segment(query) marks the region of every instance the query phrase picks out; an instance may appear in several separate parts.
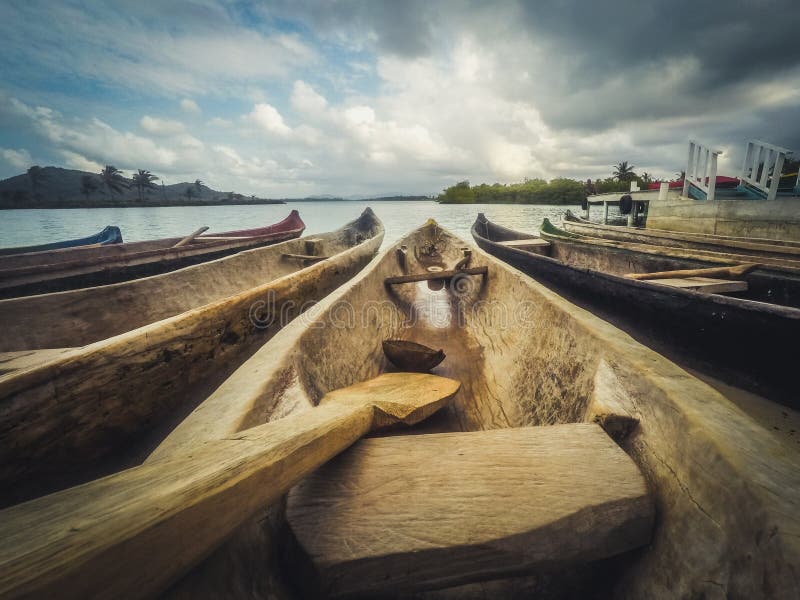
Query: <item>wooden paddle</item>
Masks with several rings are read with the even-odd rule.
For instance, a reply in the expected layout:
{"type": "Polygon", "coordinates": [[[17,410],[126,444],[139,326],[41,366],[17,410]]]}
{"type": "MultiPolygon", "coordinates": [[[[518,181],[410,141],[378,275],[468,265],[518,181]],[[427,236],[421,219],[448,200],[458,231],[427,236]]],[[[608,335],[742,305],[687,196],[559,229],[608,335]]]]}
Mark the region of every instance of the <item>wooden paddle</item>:
{"type": "Polygon", "coordinates": [[[698,277],[725,278],[734,278],[743,276],[761,265],[757,263],[746,263],[734,266],[667,271],[648,273],[630,273],[625,275],[626,278],[639,280],[675,278],[698,277]]]}
{"type": "Polygon", "coordinates": [[[0,511],[0,597],[28,596],[65,598],[154,596],[205,556],[261,508],[276,501],[299,480],[374,429],[397,423],[414,424],[436,412],[459,390],[460,382],[434,375],[414,373],[393,373],[325,394],[318,407],[217,440],[200,444],[186,456],[172,456],[0,511]]]}
{"type": "Polygon", "coordinates": [[[191,242],[195,238],[203,233],[209,229],[209,226],[204,226],[187,236],[182,239],[172,247],[175,248],[183,246],[191,242]]]}

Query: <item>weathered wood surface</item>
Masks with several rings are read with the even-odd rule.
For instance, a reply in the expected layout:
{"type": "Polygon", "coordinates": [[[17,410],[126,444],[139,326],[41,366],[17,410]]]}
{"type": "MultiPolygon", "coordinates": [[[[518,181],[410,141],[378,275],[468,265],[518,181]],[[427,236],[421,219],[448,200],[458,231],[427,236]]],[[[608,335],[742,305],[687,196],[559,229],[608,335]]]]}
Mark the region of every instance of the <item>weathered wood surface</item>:
{"type": "Polygon", "coordinates": [[[120,450],[128,449],[178,409],[198,402],[197,394],[211,377],[228,370],[250,352],[268,340],[292,319],[357,273],[374,255],[383,240],[383,226],[368,208],[360,218],[338,231],[340,253],[303,270],[184,313],[84,347],[37,366],[0,376],[0,486],[5,494],[18,494],[27,485],[51,482],[48,473],[69,474],[80,481],[99,459],[115,457],[120,450]]]}
{"type": "Polygon", "coordinates": [[[0,260],[0,297],[7,298],[46,293],[99,285],[104,285],[171,271],[183,267],[226,256],[240,251],[272,244],[299,237],[306,226],[294,210],[286,219],[267,228],[262,228],[263,234],[245,239],[233,239],[227,236],[215,241],[208,240],[202,244],[189,244],[173,248],[174,241],[168,240],[165,248],[162,239],[151,243],[115,244],[96,249],[94,254],[80,253],[65,253],[58,256],[58,262],[38,262],[49,259],[50,253],[32,253],[29,264],[0,260]],[[47,255],[37,260],[33,255],[47,255]]]}
{"type": "Polygon", "coordinates": [[[190,243],[196,238],[209,229],[208,225],[198,228],[198,229],[182,239],[172,246],[172,248],[180,247],[190,243]]]}
{"type": "Polygon", "coordinates": [[[727,267],[719,267],[665,271],[649,273],[630,273],[625,275],[626,278],[640,280],[644,280],[674,278],[682,279],[691,277],[720,278],[733,278],[742,277],[760,266],[757,262],[727,267]]]}
{"type": "Polygon", "coordinates": [[[752,255],[738,253],[731,251],[723,251],[719,252],[693,248],[678,248],[666,246],[658,246],[651,244],[609,240],[587,235],[573,233],[554,227],[546,218],[540,229],[540,235],[549,241],[560,240],[569,241],[576,244],[582,244],[599,249],[613,249],[678,260],[691,260],[724,266],[728,266],[732,263],[750,263],[757,260],[761,269],[768,269],[778,272],[796,276],[800,275],[800,257],[785,258],[779,255],[760,255],[756,258],[752,255]]]}
{"type": "Polygon", "coordinates": [[[505,246],[526,249],[529,247],[549,247],[550,243],[547,241],[540,238],[529,238],[525,239],[504,241],[499,243],[505,246]]]}
{"type": "MultiPolygon", "coordinates": [[[[796,443],[757,422],[705,384],[597,316],[574,305],[533,278],[524,275],[479,250],[473,250],[473,265],[489,267],[492,277],[463,294],[429,290],[425,284],[384,288],[383,279],[402,273],[396,250],[425,246],[438,231],[426,225],[390,247],[365,270],[323,300],[305,319],[292,322],[241,366],[166,439],[152,460],[193,452],[202,441],[234,437],[236,432],[310,408],[327,392],[379,374],[388,367],[380,343],[389,338],[411,339],[445,351],[448,357],[434,372],[463,382],[449,406],[418,426],[417,431],[436,432],[544,425],[594,419],[586,407],[603,407],[597,414],[626,415],[639,423],[620,442],[647,477],[657,505],[658,521],[651,544],[620,559],[618,572],[605,571],[574,597],[677,598],[768,598],[797,596],[800,555],[800,473],[796,443]],[[342,306],[352,307],[352,326],[342,306]]],[[[273,532],[281,526],[281,511],[275,509],[266,525],[263,512],[240,528],[210,557],[173,588],[173,598],[209,598],[234,594],[286,600],[298,597],[282,587],[285,549],[273,532]]],[[[741,328],[728,344],[713,346],[712,354],[741,353],[753,346],[746,358],[777,357],[763,340],[779,340],[791,348],[800,336],[757,319],[739,320],[731,299],[719,296],[707,300],[729,318],[755,332],[764,327],[753,345],[742,344],[741,328]]],[[[706,302],[705,295],[617,278],[627,289],[649,287],[674,303],[656,303],[654,321],[676,313],[666,329],[688,320],[694,325],[691,299],[706,302]]],[[[461,259],[464,242],[445,231],[441,236],[441,263],[447,267],[461,259]]],[[[494,581],[489,598],[508,598],[520,579],[494,581]]],[[[553,272],[554,282],[578,274],[586,280],[586,268],[553,272]]],[[[503,251],[550,265],[558,261],[500,247],[503,251]]],[[[585,294],[594,298],[605,290],[593,274],[585,294]]],[[[628,295],[613,296],[613,304],[627,312],[633,305],[628,295]]],[[[793,378],[795,355],[785,353],[786,380],[793,378]]],[[[410,251],[407,256],[409,273],[425,269],[410,251]]],[[[705,336],[714,325],[704,318],[705,336]]]]}
{"type": "Polygon", "coordinates": [[[224,440],[209,443],[172,460],[152,463],[39,499],[0,512],[0,597],[32,596],[68,598],[105,597],[151,597],[198,560],[261,507],[277,500],[298,480],[346,448],[370,430],[396,423],[413,425],[442,408],[459,389],[458,381],[427,374],[391,373],[327,394],[315,409],[248,430],[224,440]]]}
{"type": "Polygon", "coordinates": [[[618,443],[621,443],[639,427],[639,419],[633,416],[626,405],[627,397],[615,386],[616,380],[613,372],[605,361],[599,364],[595,375],[593,392],[586,409],[584,421],[598,423],[608,435],[618,443]]]}
{"type": "Polygon", "coordinates": [[[474,267],[457,270],[445,270],[433,272],[425,272],[399,276],[387,277],[384,283],[390,285],[426,281],[443,280],[452,279],[457,276],[468,275],[479,275],[486,276],[488,272],[487,268],[485,267],[474,267]]]}
{"type": "Polygon", "coordinates": [[[50,348],[52,349],[32,350],[9,352],[4,352],[0,353],[0,375],[33,367],[40,364],[45,363],[71,351],[76,350],[73,348],[50,348]]]}
{"type": "MultiPolygon", "coordinates": [[[[796,598],[800,593],[800,473],[796,446],[749,416],[707,385],[598,317],[564,299],[568,292],[591,307],[600,306],[629,314],[639,305],[662,336],[679,329],[692,332],[692,346],[707,344],[709,356],[725,360],[746,371],[757,365],[766,382],[776,382],[787,394],[786,401],[797,405],[795,356],[782,349],[796,344],[800,322],[797,310],[763,305],[767,310],[743,319],[737,299],[714,295],[705,295],[628,280],[503,247],[484,237],[495,233],[493,224],[477,220],[472,231],[478,245],[532,276],[527,278],[528,293],[516,288],[511,274],[490,261],[493,275],[484,291],[486,300],[529,301],[537,306],[516,329],[514,350],[503,339],[505,331],[493,330],[493,339],[482,344],[486,350],[476,364],[499,362],[513,355],[493,397],[516,399],[503,409],[511,415],[513,405],[533,412],[544,423],[565,421],[564,403],[586,409],[585,399],[594,402],[598,376],[605,382],[601,389],[614,390],[613,402],[640,423],[622,444],[645,474],[655,494],[659,518],[652,543],[626,565],[610,596],[633,598],[715,597],[796,598]],[[563,397],[583,384],[586,371],[592,372],[592,382],[579,398],[563,397]],[[658,289],[643,303],[635,302],[635,288],[658,289]],[[526,369],[525,385],[508,385],[517,368],[526,369]],[[776,324],[766,317],[773,311],[784,315],[776,324]],[[566,339],[541,339],[560,331],[566,339]],[[549,290],[540,281],[557,288],[563,296],[549,290]],[[571,364],[571,372],[552,371],[571,364]],[[545,316],[545,305],[556,311],[545,316]],[[715,308],[701,313],[703,305],[715,308]]],[[[497,236],[514,234],[501,227],[497,236]]],[[[475,253],[480,262],[488,260],[482,253],[475,253]]]]}
{"type": "MultiPolygon", "coordinates": [[[[0,330],[6,334],[0,337],[0,352],[85,345],[191,310],[240,293],[297,271],[305,266],[301,263],[281,260],[281,253],[298,251],[305,247],[305,240],[300,238],[242,252],[167,273],[104,286],[65,291],[28,297],[0,300],[0,330]]],[[[343,242],[339,231],[322,234],[334,255],[349,246],[343,242]]]]}
{"type": "Polygon", "coordinates": [[[800,245],[795,242],[754,238],[745,238],[663,230],[614,226],[604,225],[590,222],[575,216],[568,212],[563,221],[563,226],[566,231],[619,241],[636,242],[683,248],[711,250],[717,252],[739,251],[757,256],[762,254],[771,255],[785,255],[784,258],[797,258],[800,254],[800,245]]]}
{"type": "Polygon", "coordinates": [[[529,237],[525,232],[516,232],[479,218],[473,226],[472,234],[480,247],[594,312],[612,316],[619,325],[635,335],[647,335],[673,349],[675,354],[718,368],[729,378],[733,375],[738,385],[758,385],[762,393],[793,407],[800,406],[793,364],[794,357],[783,349],[793,345],[800,334],[800,277],[779,274],[771,269],[756,269],[745,276],[749,289],[738,297],[710,294],[627,279],[622,275],[635,271],[646,273],[713,267],[707,262],[672,258],[615,248],[599,247],[567,239],[559,239],[553,243],[550,257],[521,252],[497,243],[511,237],[529,237]]]}
{"type": "Polygon", "coordinates": [[[692,290],[705,293],[723,293],[742,292],[748,290],[748,285],[746,281],[731,280],[703,277],[695,277],[671,278],[661,278],[647,279],[651,283],[692,290]]]}
{"type": "Polygon", "coordinates": [[[604,558],[644,545],[649,541],[655,511],[644,480],[634,462],[596,424],[569,424],[552,426],[370,439],[364,440],[299,484],[288,497],[287,520],[301,547],[309,555],[322,593],[333,597],[394,593],[439,588],[604,558]]]}
{"type": "Polygon", "coordinates": [[[299,254],[285,253],[281,256],[286,259],[294,259],[306,261],[310,262],[315,261],[323,260],[330,257],[325,256],[321,256],[304,254],[299,254]]]}

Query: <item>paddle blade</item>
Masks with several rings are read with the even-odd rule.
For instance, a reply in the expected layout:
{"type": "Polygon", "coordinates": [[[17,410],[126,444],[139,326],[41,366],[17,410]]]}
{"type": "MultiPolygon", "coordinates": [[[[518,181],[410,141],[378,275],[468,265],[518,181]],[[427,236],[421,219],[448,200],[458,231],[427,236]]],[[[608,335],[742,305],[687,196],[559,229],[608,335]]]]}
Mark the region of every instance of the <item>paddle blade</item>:
{"type": "Polygon", "coordinates": [[[382,427],[400,422],[410,425],[420,422],[444,406],[456,394],[460,387],[460,382],[448,378],[422,373],[385,373],[373,379],[328,393],[323,398],[320,403],[339,402],[348,404],[371,405],[376,409],[372,428],[382,427]]]}

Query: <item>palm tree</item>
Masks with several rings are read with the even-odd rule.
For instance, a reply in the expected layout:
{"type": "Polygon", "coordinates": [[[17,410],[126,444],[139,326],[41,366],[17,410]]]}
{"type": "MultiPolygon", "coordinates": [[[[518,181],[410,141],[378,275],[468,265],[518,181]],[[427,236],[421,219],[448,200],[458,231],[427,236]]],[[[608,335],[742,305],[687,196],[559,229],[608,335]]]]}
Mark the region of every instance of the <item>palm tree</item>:
{"type": "Polygon", "coordinates": [[[633,170],[635,168],[634,165],[628,165],[628,161],[622,161],[616,165],[614,170],[613,175],[618,181],[625,182],[629,182],[637,176],[633,170]]]}
{"type": "Polygon", "coordinates": [[[203,183],[200,179],[196,179],[194,183],[194,185],[197,189],[198,195],[202,195],[203,189],[203,183]]]}
{"type": "Polygon", "coordinates": [[[32,189],[35,193],[37,190],[39,185],[44,177],[44,172],[43,168],[37,165],[33,165],[27,170],[27,174],[31,183],[32,189]]]}
{"type": "Polygon", "coordinates": [[[139,169],[137,173],[133,174],[132,179],[133,184],[138,190],[139,200],[143,202],[143,197],[142,193],[143,189],[156,189],[157,186],[152,182],[154,181],[160,179],[149,172],[150,171],[139,169]]]}
{"type": "Polygon", "coordinates": [[[129,189],[130,185],[126,182],[122,172],[112,165],[106,165],[104,169],[101,171],[100,176],[103,183],[112,194],[115,193],[121,194],[123,189],[129,189]]]}
{"type": "Polygon", "coordinates": [[[92,176],[87,174],[81,177],[81,193],[83,193],[88,201],[89,197],[93,192],[97,191],[98,187],[96,179],[92,176]]]}
{"type": "Polygon", "coordinates": [[[652,176],[647,172],[643,172],[640,176],[642,183],[647,184],[651,183],[652,179],[652,176]]]}

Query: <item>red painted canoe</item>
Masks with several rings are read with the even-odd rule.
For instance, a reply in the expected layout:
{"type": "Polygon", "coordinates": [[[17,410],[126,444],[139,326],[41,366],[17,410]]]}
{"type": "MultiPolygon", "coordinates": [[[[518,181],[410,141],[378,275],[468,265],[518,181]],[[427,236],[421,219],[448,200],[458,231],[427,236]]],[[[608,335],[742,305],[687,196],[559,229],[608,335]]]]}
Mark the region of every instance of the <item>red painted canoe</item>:
{"type": "Polygon", "coordinates": [[[273,244],[299,237],[306,227],[297,210],[293,210],[285,219],[272,225],[254,229],[231,231],[200,236],[181,246],[174,246],[184,238],[169,238],[104,246],[71,248],[0,257],[0,298],[17,297],[111,284],[167,272],[230,255],[245,250],[273,244]]]}

